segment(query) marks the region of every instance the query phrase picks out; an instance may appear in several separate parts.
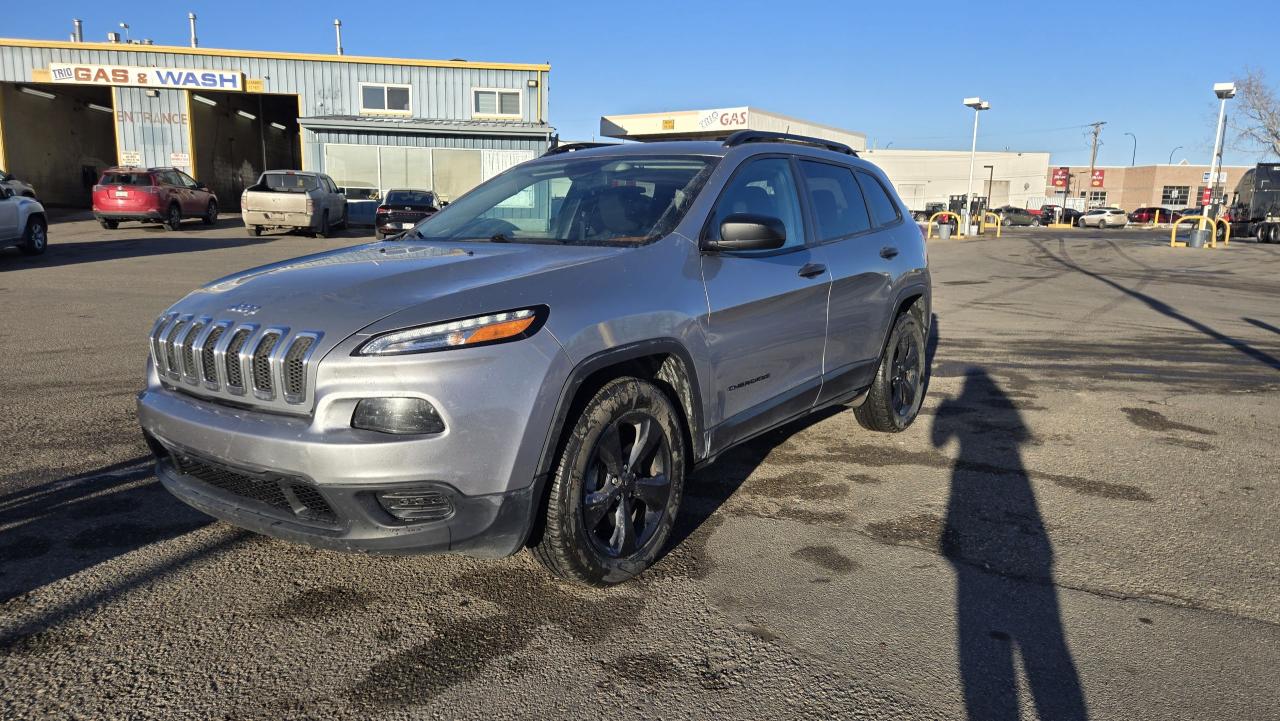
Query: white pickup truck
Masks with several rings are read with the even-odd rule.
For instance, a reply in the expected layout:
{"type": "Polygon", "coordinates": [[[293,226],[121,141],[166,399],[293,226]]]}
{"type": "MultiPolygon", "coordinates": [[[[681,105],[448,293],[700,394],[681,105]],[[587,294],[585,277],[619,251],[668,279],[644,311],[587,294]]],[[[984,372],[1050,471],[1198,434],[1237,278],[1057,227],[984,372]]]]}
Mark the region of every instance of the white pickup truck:
{"type": "Polygon", "coordinates": [[[345,227],[347,222],[347,198],[330,177],[322,173],[288,170],[271,170],[263,173],[256,184],[244,190],[241,199],[242,218],[249,233],[259,237],[265,229],[283,228],[304,230],[318,237],[326,237],[335,229],[345,227]]]}

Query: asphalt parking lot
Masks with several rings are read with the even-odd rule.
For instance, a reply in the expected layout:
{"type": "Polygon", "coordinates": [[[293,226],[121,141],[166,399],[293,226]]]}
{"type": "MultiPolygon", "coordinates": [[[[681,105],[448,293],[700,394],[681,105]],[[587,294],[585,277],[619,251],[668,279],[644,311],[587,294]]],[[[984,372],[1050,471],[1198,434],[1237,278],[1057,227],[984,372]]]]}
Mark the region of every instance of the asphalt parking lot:
{"type": "Polygon", "coordinates": [[[1014,229],[1001,238],[932,243],[936,316],[931,393],[918,423],[898,437],[863,432],[848,411],[828,413],[754,441],[696,475],[672,550],[639,581],[603,592],[560,585],[524,554],[496,562],[453,557],[366,557],[315,550],[242,532],[185,507],[154,482],[134,415],[150,324],[164,308],[196,285],[245,267],[359,242],[360,238],[249,237],[234,217],[211,228],[102,230],[90,221],[57,222],[43,258],[0,250],[0,643],[0,718],[751,718],[1013,719],[1017,718],[1274,719],[1280,700],[1280,247],[1238,242],[1216,250],[1170,249],[1161,232],[1014,229]]]}

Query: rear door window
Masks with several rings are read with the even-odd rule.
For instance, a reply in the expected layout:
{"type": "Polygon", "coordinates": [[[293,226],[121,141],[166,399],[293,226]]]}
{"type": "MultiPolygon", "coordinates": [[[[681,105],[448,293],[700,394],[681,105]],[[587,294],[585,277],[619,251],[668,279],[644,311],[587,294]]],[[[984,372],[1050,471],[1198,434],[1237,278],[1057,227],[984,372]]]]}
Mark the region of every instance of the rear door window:
{"type": "Polygon", "coordinates": [[[850,169],[835,165],[801,159],[800,165],[805,181],[809,203],[815,222],[818,241],[826,241],[844,237],[870,229],[871,222],[862,193],[850,169]]]}
{"type": "Polygon", "coordinates": [[[887,192],[878,180],[867,173],[859,171],[856,174],[871,211],[871,215],[877,226],[882,227],[898,222],[901,218],[901,214],[896,204],[890,198],[887,192]]]}
{"type": "Polygon", "coordinates": [[[264,175],[264,184],[273,191],[303,193],[318,189],[319,185],[318,179],[313,176],[307,176],[285,173],[272,173],[264,175]]]}

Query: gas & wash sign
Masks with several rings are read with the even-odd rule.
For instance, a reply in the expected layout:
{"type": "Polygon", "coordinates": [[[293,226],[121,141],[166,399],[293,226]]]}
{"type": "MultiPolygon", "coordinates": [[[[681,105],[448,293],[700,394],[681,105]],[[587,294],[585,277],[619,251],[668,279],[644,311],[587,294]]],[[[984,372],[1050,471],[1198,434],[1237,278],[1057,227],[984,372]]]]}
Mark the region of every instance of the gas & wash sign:
{"type": "Polygon", "coordinates": [[[244,74],[238,71],[179,68],[158,68],[112,65],[68,63],[49,63],[50,80],[55,83],[145,87],[158,88],[242,91],[244,87],[244,74]]]}

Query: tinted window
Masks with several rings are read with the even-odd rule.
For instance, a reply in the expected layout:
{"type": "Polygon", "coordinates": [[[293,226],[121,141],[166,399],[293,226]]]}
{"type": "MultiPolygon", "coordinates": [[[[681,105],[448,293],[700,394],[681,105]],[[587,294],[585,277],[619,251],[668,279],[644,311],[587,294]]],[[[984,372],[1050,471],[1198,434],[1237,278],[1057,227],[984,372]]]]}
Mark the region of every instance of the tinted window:
{"type": "Polygon", "coordinates": [[[386,90],[386,110],[410,111],[410,93],[408,87],[397,87],[389,86],[386,90]]]}
{"type": "Polygon", "coordinates": [[[805,179],[810,205],[817,227],[818,240],[830,240],[870,229],[871,224],[862,195],[851,170],[839,166],[809,161],[800,161],[801,169],[805,179]]]}
{"type": "Polygon", "coordinates": [[[139,173],[125,172],[107,172],[103,176],[100,184],[111,185],[148,186],[152,185],[152,179],[150,174],[143,172],[139,173]]]}
{"type": "Polygon", "coordinates": [[[787,237],[784,247],[796,247],[804,244],[804,235],[799,200],[789,161],[784,158],[766,158],[747,162],[736,174],[719,198],[709,231],[712,239],[720,239],[720,226],[728,216],[741,213],[761,215],[780,219],[785,227],[787,237]]]}
{"type": "Polygon", "coordinates": [[[858,172],[857,176],[873,218],[877,226],[884,226],[898,221],[901,216],[896,204],[892,201],[883,187],[878,180],[863,172],[858,172]]]}
{"type": "Polygon", "coordinates": [[[381,86],[363,86],[361,90],[362,108],[370,110],[382,110],[386,109],[385,95],[385,88],[381,86]]]}
{"type": "Polygon", "coordinates": [[[190,188],[194,188],[198,186],[198,183],[188,175],[178,170],[176,174],[183,185],[190,188]]]}
{"type": "Polygon", "coordinates": [[[263,183],[273,191],[298,192],[304,192],[319,189],[319,180],[314,176],[306,176],[289,173],[270,173],[263,176],[263,183]]]}
{"type": "Polygon", "coordinates": [[[156,174],[162,184],[179,187],[185,187],[185,185],[175,171],[162,171],[156,174]]]}

